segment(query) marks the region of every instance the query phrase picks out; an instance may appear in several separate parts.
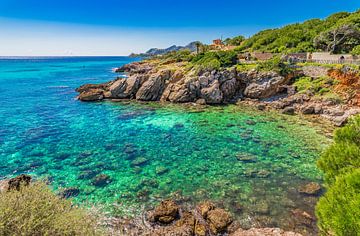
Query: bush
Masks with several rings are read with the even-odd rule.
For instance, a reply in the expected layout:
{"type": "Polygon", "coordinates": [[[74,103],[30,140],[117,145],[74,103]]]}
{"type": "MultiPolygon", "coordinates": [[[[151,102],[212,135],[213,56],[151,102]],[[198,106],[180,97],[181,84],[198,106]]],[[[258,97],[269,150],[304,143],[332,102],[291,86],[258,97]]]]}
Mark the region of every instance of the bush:
{"type": "Polygon", "coordinates": [[[0,235],[99,235],[95,228],[95,220],[87,214],[85,210],[73,206],[69,200],[62,199],[57,196],[43,183],[38,182],[25,187],[21,187],[19,191],[16,190],[0,193],[0,235]]]}
{"type": "Polygon", "coordinates": [[[201,68],[212,69],[218,69],[221,67],[229,67],[235,65],[237,62],[237,53],[234,51],[217,51],[215,52],[208,52],[199,54],[193,58],[191,62],[196,66],[201,68]]]}
{"type": "Polygon", "coordinates": [[[343,236],[360,234],[360,116],[357,116],[346,126],[336,131],[333,144],[327,149],[318,161],[318,166],[325,174],[325,178],[328,190],[324,196],[319,201],[316,207],[316,214],[318,218],[318,225],[322,233],[326,234],[343,236]]]}
{"type": "Polygon", "coordinates": [[[330,183],[333,183],[338,175],[342,175],[360,167],[360,116],[356,116],[347,126],[337,130],[334,137],[334,142],[323,154],[319,160],[318,163],[319,168],[324,171],[326,180],[330,183]]]}
{"type": "Polygon", "coordinates": [[[279,57],[273,57],[272,59],[264,61],[259,62],[259,63],[256,69],[259,71],[275,71],[282,75],[286,75],[292,72],[294,70],[286,64],[282,62],[281,58],[279,57]]]}
{"type": "Polygon", "coordinates": [[[353,171],[337,178],[334,184],[319,201],[316,208],[316,212],[318,219],[318,225],[321,231],[325,233],[332,233],[332,235],[343,236],[355,236],[360,234],[360,169],[353,171]]]}

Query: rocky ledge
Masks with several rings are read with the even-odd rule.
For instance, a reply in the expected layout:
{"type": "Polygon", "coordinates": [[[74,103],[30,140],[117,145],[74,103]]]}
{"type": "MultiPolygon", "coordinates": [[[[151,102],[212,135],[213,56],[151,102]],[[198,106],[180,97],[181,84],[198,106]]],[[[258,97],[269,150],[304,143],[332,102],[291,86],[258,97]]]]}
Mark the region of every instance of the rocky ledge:
{"type": "Polygon", "coordinates": [[[319,99],[314,96],[296,93],[296,88],[292,85],[294,78],[303,75],[314,76],[314,69],[304,68],[295,72],[285,76],[273,71],[267,72],[260,72],[253,70],[243,72],[237,71],[235,67],[216,70],[187,70],[185,66],[181,63],[173,63],[169,65],[163,65],[159,66],[159,62],[147,61],[145,62],[138,62],[129,64],[117,69],[116,72],[124,73],[126,77],[116,79],[107,83],[99,84],[87,84],[80,87],[76,90],[79,94],[78,99],[82,101],[99,101],[107,99],[115,100],[124,99],[133,99],[141,101],[158,101],[178,103],[191,103],[202,105],[224,104],[237,102],[255,104],[262,110],[270,108],[281,110],[282,113],[291,115],[295,113],[299,113],[307,115],[319,115],[331,121],[338,126],[344,125],[350,115],[360,113],[360,108],[354,105],[340,104],[330,100],[319,99]]]}

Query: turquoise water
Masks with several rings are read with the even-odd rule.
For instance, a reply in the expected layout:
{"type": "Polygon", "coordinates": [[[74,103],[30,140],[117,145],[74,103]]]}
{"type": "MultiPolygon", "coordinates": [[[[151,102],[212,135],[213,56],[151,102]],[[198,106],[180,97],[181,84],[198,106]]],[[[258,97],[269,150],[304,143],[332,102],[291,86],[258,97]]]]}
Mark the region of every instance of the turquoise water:
{"type": "Polygon", "coordinates": [[[250,108],[233,105],[204,108],[170,104],[123,102],[83,103],[76,100],[75,88],[85,83],[95,83],[107,81],[116,77],[111,69],[132,60],[123,56],[103,58],[43,58],[0,60],[0,177],[4,178],[25,173],[50,180],[55,189],[70,187],[78,188],[81,192],[74,200],[79,203],[116,204],[120,212],[143,206],[151,206],[162,199],[171,197],[190,204],[206,199],[212,199],[230,210],[244,225],[255,224],[288,227],[289,211],[294,208],[310,209],[314,206],[295,193],[298,185],[312,181],[320,181],[321,175],[315,166],[316,158],[329,141],[323,134],[325,129],[302,118],[286,116],[271,112],[261,112],[250,108]],[[95,183],[94,179],[101,174],[107,175],[107,181],[95,183]]]}

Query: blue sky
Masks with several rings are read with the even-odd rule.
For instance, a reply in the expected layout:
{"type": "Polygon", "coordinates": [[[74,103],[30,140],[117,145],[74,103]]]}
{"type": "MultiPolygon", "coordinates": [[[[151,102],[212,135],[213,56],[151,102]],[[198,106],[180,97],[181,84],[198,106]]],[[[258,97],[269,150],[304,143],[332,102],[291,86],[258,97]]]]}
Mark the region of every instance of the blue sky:
{"type": "Polygon", "coordinates": [[[322,18],[339,11],[355,11],[360,8],[360,0],[308,0],[296,1],[274,0],[254,0],[250,1],[234,0],[205,1],[187,0],[178,1],[162,0],[135,0],[60,0],[56,1],[42,0],[0,0],[0,55],[126,55],[132,52],[140,52],[152,47],[165,47],[175,44],[186,44],[191,41],[198,40],[208,43],[214,38],[235,36],[240,34],[248,36],[253,34],[262,29],[277,27],[290,23],[299,22],[312,18],[322,18]]]}

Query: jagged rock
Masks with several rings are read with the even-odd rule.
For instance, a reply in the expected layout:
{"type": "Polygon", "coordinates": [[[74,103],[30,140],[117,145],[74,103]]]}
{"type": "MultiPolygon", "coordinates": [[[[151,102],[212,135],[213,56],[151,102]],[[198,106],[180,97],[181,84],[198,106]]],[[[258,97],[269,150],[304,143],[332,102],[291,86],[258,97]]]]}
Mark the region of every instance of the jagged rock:
{"type": "Polygon", "coordinates": [[[165,200],[160,203],[153,211],[149,212],[148,217],[149,222],[158,223],[168,224],[172,222],[178,217],[179,211],[179,207],[174,201],[170,200],[165,200]]]}
{"type": "Polygon", "coordinates": [[[79,100],[84,101],[98,101],[103,100],[104,96],[104,90],[100,89],[91,89],[80,93],[80,95],[78,97],[79,100]]]}
{"type": "Polygon", "coordinates": [[[217,209],[210,210],[207,214],[207,215],[206,219],[209,225],[211,231],[215,234],[217,234],[226,231],[226,228],[231,224],[233,220],[230,214],[224,210],[219,208],[215,208],[217,209]]]}
{"type": "Polygon", "coordinates": [[[213,203],[209,201],[207,201],[200,203],[197,207],[197,211],[201,214],[203,218],[206,218],[207,217],[207,213],[211,210],[215,209],[216,208],[214,204],[213,203]]]}
{"type": "Polygon", "coordinates": [[[93,89],[106,90],[106,89],[108,85],[108,83],[103,83],[105,84],[87,84],[83,85],[76,89],[77,90],[75,91],[80,93],[88,91],[93,89]]]}
{"type": "Polygon", "coordinates": [[[166,89],[165,90],[161,99],[163,101],[168,101],[178,103],[193,102],[198,98],[200,91],[200,82],[195,77],[193,78],[184,78],[180,81],[176,83],[170,83],[166,89]]]}
{"type": "Polygon", "coordinates": [[[310,183],[299,187],[298,192],[303,194],[310,195],[316,195],[320,194],[322,189],[320,184],[313,182],[310,183]]]}
{"type": "Polygon", "coordinates": [[[153,75],[142,84],[140,88],[137,92],[136,95],[136,99],[144,101],[156,101],[160,99],[165,88],[165,81],[170,78],[170,71],[162,71],[158,73],[154,75],[153,75]]]}
{"type": "Polygon", "coordinates": [[[264,73],[266,74],[261,74],[255,75],[255,79],[246,87],[244,92],[244,96],[251,98],[261,99],[262,98],[267,98],[272,96],[280,92],[280,89],[282,85],[286,85],[288,83],[289,79],[285,77],[272,73],[264,73]]]}
{"type": "Polygon", "coordinates": [[[206,105],[206,100],[204,99],[198,99],[196,102],[196,104],[201,105],[206,105]]]}
{"type": "Polygon", "coordinates": [[[19,191],[21,186],[28,186],[30,183],[32,179],[32,177],[28,175],[23,174],[14,178],[8,179],[10,180],[5,180],[3,184],[4,185],[3,187],[5,191],[8,191],[15,190],[19,191]]]}
{"type": "Polygon", "coordinates": [[[205,100],[207,104],[217,104],[222,103],[223,99],[223,94],[219,87],[219,83],[216,79],[208,88],[203,88],[201,91],[201,97],[205,100]]]}

